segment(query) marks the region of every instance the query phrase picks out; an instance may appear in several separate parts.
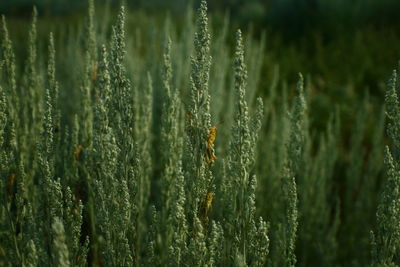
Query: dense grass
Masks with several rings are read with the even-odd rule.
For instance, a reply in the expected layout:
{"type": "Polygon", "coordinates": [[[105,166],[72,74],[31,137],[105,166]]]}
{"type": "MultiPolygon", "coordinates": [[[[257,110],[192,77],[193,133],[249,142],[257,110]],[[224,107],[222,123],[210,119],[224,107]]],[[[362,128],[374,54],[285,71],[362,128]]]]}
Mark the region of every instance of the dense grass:
{"type": "Polygon", "coordinates": [[[362,32],[354,39],[344,35],[341,39],[328,41],[318,36],[292,47],[270,33],[260,36],[251,31],[233,31],[228,18],[212,17],[209,23],[206,2],[202,2],[195,19],[190,8],[178,23],[171,18],[149,17],[142,13],[130,13],[121,8],[117,17],[107,11],[95,13],[93,3],[89,1],[90,7],[86,20],[75,18],[73,23],[50,24],[51,20],[37,21],[34,13],[27,42],[21,42],[21,26],[2,20],[0,79],[0,158],[1,188],[0,231],[0,265],[65,266],[166,266],[192,265],[199,266],[388,266],[399,263],[398,186],[397,76],[393,76],[387,90],[387,112],[391,121],[389,131],[394,147],[383,154],[386,141],[383,99],[389,64],[396,64],[396,52],[389,46],[381,52],[383,60],[372,53],[378,44],[364,41],[381,35],[373,30],[362,32]],[[353,56],[340,68],[331,68],[342,64],[347,53],[353,56]]]}

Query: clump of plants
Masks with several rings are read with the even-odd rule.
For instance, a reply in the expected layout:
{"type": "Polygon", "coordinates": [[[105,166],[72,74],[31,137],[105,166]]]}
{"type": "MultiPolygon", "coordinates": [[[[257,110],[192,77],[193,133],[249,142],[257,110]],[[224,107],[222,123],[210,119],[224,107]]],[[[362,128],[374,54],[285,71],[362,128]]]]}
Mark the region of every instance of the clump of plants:
{"type": "Polygon", "coordinates": [[[311,266],[364,265],[393,266],[399,263],[398,187],[396,150],[398,105],[396,79],[394,75],[386,98],[387,113],[392,122],[389,126],[389,133],[395,145],[392,153],[387,149],[383,168],[384,111],[379,106],[374,113],[375,124],[372,130],[366,117],[371,102],[368,97],[358,103],[360,107],[347,145],[341,144],[341,125],[339,111],[333,111],[324,132],[314,132],[309,125],[313,115],[308,103],[313,90],[300,73],[295,90],[280,80],[276,69],[267,93],[259,90],[262,73],[265,39],[257,40],[237,30],[233,46],[229,42],[229,19],[225,20],[222,28],[215,29],[210,26],[206,0],[201,1],[196,17],[188,10],[185,24],[178,29],[169,18],[161,29],[146,28],[128,29],[129,13],[122,7],[112,25],[97,18],[93,1],[89,0],[87,20],[80,28],[60,33],[51,33],[45,42],[37,38],[37,13],[34,8],[24,64],[14,51],[6,20],[2,17],[0,61],[0,157],[1,194],[0,205],[0,266],[311,266]],[[381,179],[387,174],[386,186],[380,198],[381,179]],[[367,148],[363,145],[367,139],[371,147],[367,148]],[[377,224],[374,215],[378,205],[377,224]]]}

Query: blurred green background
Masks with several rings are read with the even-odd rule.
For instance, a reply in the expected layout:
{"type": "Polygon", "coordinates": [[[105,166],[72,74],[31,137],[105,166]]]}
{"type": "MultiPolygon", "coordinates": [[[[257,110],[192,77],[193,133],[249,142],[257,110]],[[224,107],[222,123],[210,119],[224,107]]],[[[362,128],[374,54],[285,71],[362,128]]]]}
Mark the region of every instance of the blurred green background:
{"type": "MultiPolygon", "coordinates": [[[[291,37],[317,30],[329,30],[331,35],[346,31],[352,31],[364,27],[399,27],[400,23],[397,12],[400,7],[400,1],[394,0],[278,0],[214,0],[209,2],[209,9],[214,12],[225,12],[227,9],[235,20],[245,24],[251,22],[260,27],[270,27],[291,37]]],[[[0,5],[0,12],[7,15],[20,16],[29,15],[32,5],[36,6],[42,14],[51,15],[56,15],[81,12],[85,9],[86,1],[76,0],[1,0],[0,5]]],[[[97,0],[95,4],[100,5],[109,4],[115,6],[123,2],[135,9],[144,9],[150,11],[168,10],[173,13],[178,14],[185,11],[188,5],[198,5],[199,0],[97,0]]]]}
{"type": "MultiPolygon", "coordinates": [[[[209,0],[209,9],[214,15],[214,22],[218,24],[218,17],[222,17],[228,13],[231,21],[232,29],[239,27],[245,30],[252,26],[255,37],[259,38],[262,32],[267,32],[267,45],[266,56],[271,63],[279,65],[284,78],[293,81],[297,76],[298,71],[315,76],[313,80],[337,86],[353,86],[362,90],[367,87],[374,94],[380,94],[382,83],[388,76],[400,56],[397,48],[400,44],[399,40],[400,20],[397,12],[400,8],[400,1],[395,0],[239,0],[209,0]]],[[[29,20],[33,4],[38,8],[40,16],[50,19],[56,18],[57,23],[65,23],[84,16],[86,12],[87,1],[77,0],[1,0],[0,5],[0,13],[17,20],[29,20]]],[[[174,19],[179,20],[183,15],[189,6],[198,6],[198,0],[96,0],[97,9],[108,8],[114,9],[123,2],[127,4],[133,12],[144,12],[148,16],[163,16],[167,13],[171,14],[174,19]]]]}
{"type": "MultiPolygon", "coordinates": [[[[344,121],[352,121],[355,109],[367,92],[372,102],[381,105],[386,84],[392,70],[397,67],[400,56],[400,20],[397,12],[400,8],[400,1],[396,0],[222,0],[209,0],[209,6],[214,33],[222,27],[224,19],[228,16],[230,21],[229,35],[233,41],[234,31],[239,27],[255,39],[260,40],[263,35],[267,41],[263,58],[263,71],[259,90],[266,92],[272,82],[274,70],[279,69],[279,77],[283,84],[294,85],[300,71],[307,79],[310,90],[310,106],[316,117],[313,124],[321,130],[334,106],[340,104],[344,121]]],[[[0,0],[0,13],[5,14],[9,22],[11,36],[18,41],[14,43],[17,55],[26,55],[25,47],[33,4],[37,7],[39,12],[38,39],[47,40],[49,31],[60,32],[71,31],[84,20],[87,12],[87,1],[77,0],[0,0]]],[[[121,2],[130,8],[129,23],[129,30],[163,27],[167,15],[178,28],[184,20],[186,9],[198,6],[199,0],[95,0],[96,12],[99,18],[97,23],[101,23],[106,13],[111,20],[121,2]]]]}

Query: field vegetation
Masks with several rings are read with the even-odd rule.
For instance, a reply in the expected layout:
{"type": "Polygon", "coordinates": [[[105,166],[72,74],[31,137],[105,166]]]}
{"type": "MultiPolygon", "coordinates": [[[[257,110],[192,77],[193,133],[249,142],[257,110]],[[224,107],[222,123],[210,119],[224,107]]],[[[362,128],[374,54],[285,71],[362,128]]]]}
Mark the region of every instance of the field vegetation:
{"type": "MultiPolygon", "coordinates": [[[[400,262],[400,189],[399,157],[400,131],[399,80],[397,72],[378,68],[369,52],[380,35],[374,31],[359,34],[354,44],[345,45],[346,36],[336,43],[338,54],[331,55],[317,35],[294,48],[272,32],[257,33],[255,29],[233,30],[239,23],[231,22],[229,16],[209,15],[206,1],[202,0],[196,12],[189,7],[181,17],[174,19],[170,16],[149,17],[146,13],[132,12],[121,6],[116,14],[106,9],[96,10],[93,0],[89,0],[87,16],[66,24],[38,17],[37,8],[33,9],[30,26],[23,32],[15,18],[2,17],[0,43],[0,266],[398,266],[400,262]],[[332,69],[326,62],[343,61],[343,69],[332,69]],[[347,63],[342,48],[356,54],[347,63]],[[311,52],[298,54],[297,48],[311,52]],[[289,53],[277,52],[281,46],[289,53]]],[[[396,66],[397,51],[382,49],[382,56],[396,66]]]]}

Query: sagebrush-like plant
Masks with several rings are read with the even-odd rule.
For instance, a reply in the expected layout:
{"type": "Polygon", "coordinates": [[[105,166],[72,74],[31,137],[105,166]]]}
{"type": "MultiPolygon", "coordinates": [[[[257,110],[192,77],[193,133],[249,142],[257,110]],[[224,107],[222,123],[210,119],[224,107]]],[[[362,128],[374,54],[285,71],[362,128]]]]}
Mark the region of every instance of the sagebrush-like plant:
{"type": "Polygon", "coordinates": [[[390,121],[388,132],[394,145],[385,151],[386,185],[378,202],[383,171],[384,117],[383,108],[374,106],[371,97],[365,97],[354,106],[360,107],[351,126],[341,122],[341,106],[333,108],[323,133],[315,129],[316,87],[311,76],[300,76],[296,87],[280,78],[279,67],[263,66],[267,37],[257,38],[238,30],[231,45],[229,17],[225,17],[221,27],[213,27],[205,0],[201,1],[195,21],[191,8],[187,11],[182,25],[176,25],[175,19],[167,18],[162,26],[153,18],[121,8],[114,23],[109,22],[108,13],[103,17],[95,11],[94,1],[88,0],[88,19],[76,29],[53,28],[46,41],[39,38],[37,27],[41,23],[35,8],[25,48],[26,60],[17,52],[4,16],[1,23],[0,80],[0,266],[7,266],[355,266],[395,266],[398,262],[399,243],[398,170],[399,113],[395,75],[386,96],[386,112],[390,121]],[[342,145],[341,132],[352,132],[351,137],[342,145]],[[368,258],[371,244],[368,233],[373,229],[372,258],[368,258]],[[375,226],[374,215],[378,203],[377,221],[375,226]]]}
{"type": "MultiPolygon", "coordinates": [[[[395,266],[399,264],[400,238],[400,225],[399,221],[400,217],[400,179],[398,169],[398,159],[393,157],[389,147],[385,147],[385,164],[387,179],[385,187],[382,193],[380,203],[376,214],[377,218],[377,231],[371,233],[372,239],[372,248],[373,266],[395,266]]],[[[388,129],[388,133],[393,142],[394,151],[398,151],[399,131],[399,126],[398,122],[399,114],[399,106],[396,83],[398,74],[394,71],[389,83],[388,89],[385,97],[386,107],[386,114],[390,121],[388,129]]]]}

